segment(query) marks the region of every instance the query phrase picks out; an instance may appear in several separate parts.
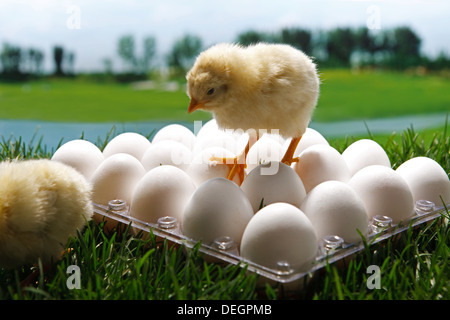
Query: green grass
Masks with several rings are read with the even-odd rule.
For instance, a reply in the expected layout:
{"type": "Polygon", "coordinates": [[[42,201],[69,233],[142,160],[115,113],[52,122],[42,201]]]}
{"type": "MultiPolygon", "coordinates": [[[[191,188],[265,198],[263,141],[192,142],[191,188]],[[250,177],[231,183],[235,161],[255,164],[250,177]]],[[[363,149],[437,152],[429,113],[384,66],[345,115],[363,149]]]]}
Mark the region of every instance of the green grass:
{"type": "Polygon", "coordinates": [[[71,122],[95,122],[155,120],[171,120],[184,119],[189,121],[194,120],[210,119],[209,115],[201,113],[194,115],[187,115],[189,100],[185,92],[181,91],[135,90],[130,86],[112,83],[97,83],[79,80],[51,79],[47,81],[38,81],[25,84],[0,84],[0,119],[26,119],[71,122]]]}
{"type": "Polygon", "coordinates": [[[408,115],[434,113],[447,113],[450,109],[450,83],[447,79],[436,76],[415,76],[402,73],[369,71],[356,73],[346,70],[325,70],[321,76],[322,81],[320,99],[314,117],[315,121],[333,121],[355,119],[368,119],[394,117],[408,115]]]}
{"type": "MultiPolygon", "coordinates": [[[[236,299],[240,300],[257,299],[290,299],[294,298],[323,300],[334,299],[367,299],[450,300],[450,273],[449,252],[450,234],[448,226],[449,211],[440,218],[419,228],[410,229],[394,239],[367,247],[344,265],[328,265],[323,272],[314,277],[302,291],[290,292],[278,285],[258,287],[257,275],[247,273],[245,269],[238,266],[207,263],[199,256],[198,247],[191,250],[175,247],[151,237],[144,239],[127,232],[105,233],[101,225],[89,221],[87,228],[71,239],[67,247],[72,249],[47,272],[40,272],[35,282],[23,289],[19,284],[32,272],[41,270],[39,266],[26,265],[14,270],[0,269],[0,299],[28,299],[32,300],[49,299],[189,299],[236,299]],[[77,265],[80,269],[81,278],[80,289],[69,290],[66,284],[69,275],[66,271],[69,265],[77,265]],[[378,265],[381,271],[381,289],[369,289],[366,284],[370,275],[366,271],[369,265],[378,265]]],[[[450,172],[450,139],[446,127],[425,142],[421,135],[410,129],[401,134],[393,135],[383,141],[373,138],[384,147],[395,167],[410,158],[421,155],[430,157],[439,162],[446,172],[450,172]]],[[[23,142],[3,140],[1,148],[1,158],[44,158],[52,156],[41,144],[31,146],[23,142]]],[[[348,138],[335,147],[341,150],[351,142],[348,138]]]]}
{"type": "MultiPolygon", "coordinates": [[[[187,109],[189,101],[184,89],[172,92],[154,90],[134,91],[131,86],[111,83],[97,83],[81,80],[50,79],[46,81],[31,82],[27,84],[10,84],[0,83],[0,119],[33,119],[57,121],[82,121],[94,122],[156,120],[205,120],[210,118],[209,113],[197,112],[188,116],[187,109]]],[[[419,114],[448,112],[450,104],[450,83],[447,79],[435,76],[412,76],[402,73],[380,72],[368,72],[353,73],[347,70],[323,70],[321,74],[322,84],[318,106],[314,116],[314,121],[334,121],[354,119],[364,119],[419,114]]]]}
{"type": "Polygon", "coordinates": [[[200,259],[196,248],[186,254],[181,250],[169,245],[165,242],[157,242],[154,237],[144,240],[131,236],[126,232],[120,235],[116,233],[106,235],[98,225],[90,223],[84,232],[70,242],[69,246],[73,249],[46,275],[46,279],[33,286],[29,286],[22,290],[16,276],[24,270],[16,270],[14,277],[5,280],[11,283],[8,289],[3,292],[13,299],[78,299],[87,300],[100,299],[105,300],[124,299],[131,300],[142,299],[157,300],[180,299],[248,299],[254,297],[254,277],[245,276],[245,269],[228,266],[222,268],[218,265],[207,264],[200,259]],[[76,265],[80,267],[81,280],[80,289],[68,289],[66,283],[68,278],[67,269],[71,265],[76,265]]]}

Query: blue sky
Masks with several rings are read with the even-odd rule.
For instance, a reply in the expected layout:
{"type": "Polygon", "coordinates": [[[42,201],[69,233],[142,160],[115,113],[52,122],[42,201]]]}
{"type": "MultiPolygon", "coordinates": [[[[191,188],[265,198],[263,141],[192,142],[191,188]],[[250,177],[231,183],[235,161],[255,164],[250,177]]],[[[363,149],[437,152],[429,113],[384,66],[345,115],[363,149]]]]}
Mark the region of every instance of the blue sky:
{"type": "Polygon", "coordinates": [[[26,47],[36,47],[44,51],[47,57],[46,68],[51,67],[51,49],[54,45],[59,44],[76,53],[76,70],[102,69],[102,58],[113,58],[115,68],[120,63],[116,53],[117,39],[124,34],[133,34],[138,42],[148,34],[156,37],[160,57],[167,53],[175,39],[186,33],[198,34],[207,46],[213,43],[225,41],[233,41],[238,33],[250,29],[265,31],[275,31],[286,26],[297,26],[315,30],[319,29],[324,30],[339,26],[368,26],[386,29],[401,25],[407,25],[413,28],[423,40],[422,49],[426,54],[435,55],[443,50],[450,55],[450,1],[444,0],[314,0],[310,1],[298,0],[229,0],[225,1],[197,0],[151,0],[146,1],[126,0],[0,0],[0,44],[6,42],[26,47]]]}

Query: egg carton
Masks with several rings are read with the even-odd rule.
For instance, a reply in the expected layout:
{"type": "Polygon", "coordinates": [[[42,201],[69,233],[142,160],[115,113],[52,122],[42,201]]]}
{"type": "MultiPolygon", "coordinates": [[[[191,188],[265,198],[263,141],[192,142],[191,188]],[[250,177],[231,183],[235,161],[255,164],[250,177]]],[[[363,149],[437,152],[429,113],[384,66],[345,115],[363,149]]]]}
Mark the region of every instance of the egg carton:
{"type": "MultiPolygon", "coordinates": [[[[248,271],[256,273],[267,279],[280,283],[290,283],[303,278],[316,272],[330,264],[345,260],[363,250],[367,244],[372,245],[389,239],[409,229],[422,226],[442,216],[443,212],[447,212],[450,207],[450,203],[442,206],[438,206],[428,200],[418,200],[415,205],[415,214],[410,218],[398,224],[394,224],[389,216],[376,216],[369,222],[369,233],[365,236],[366,244],[361,241],[357,243],[346,243],[341,237],[334,235],[326,236],[318,241],[318,253],[313,262],[305,270],[305,266],[294,266],[285,261],[279,261],[276,268],[269,268],[247,260],[240,257],[238,245],[229,237],[223,236],[208,244],[202,243],[198,249],[208,261],[221,262],[246,267],[248,271]]],[[[122,200],[118,199],[110,201],[108,205],[93,203],[95,213],[99,215],[130,226],[136,231],[147,233],[152,232],[155,237],[167,240],[172,243],[182,245],[188,248],[194,248],[199,242],[182,234],[180,223],[176,218],[169,216],[159,218],[157,223],[145,222],[130,216],[128,204],[122,200]]]]}

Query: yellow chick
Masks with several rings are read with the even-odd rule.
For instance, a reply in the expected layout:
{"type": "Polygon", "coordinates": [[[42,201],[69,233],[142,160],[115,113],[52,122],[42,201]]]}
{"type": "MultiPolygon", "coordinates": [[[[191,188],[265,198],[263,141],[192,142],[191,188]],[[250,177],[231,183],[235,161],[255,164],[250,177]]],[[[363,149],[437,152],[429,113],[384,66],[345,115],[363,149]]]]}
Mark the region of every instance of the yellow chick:
{"type": "MultiPolygon", "coordinates": [[[[298,160],[293,157],[296,148],[309,123],[318,100],[320,82],[315,65],[311,59],[301,51],[288,45],[260,43],[246,47],[233,44],[218,44],[202,52],[197,58],[192,68],[187,74],[187,93],[190,98],[189,113],[199,109],[212,112],[219,127],[225,129],[231,129],[254,130],[258,133],[262,130],[269,132],[274,129],[278,129],[280,135],[286,138],[292,138],[290,145],[281,162],[288,164],[298,160]]],[[[229,178],[238,172],[242,175],[243,167],[236,162],[230,173],[229,178]]],[[[250,145],[247,145],[244,154],[248,152],[250,145]]]]}
{"type": "Polygon", "coordinates": [[[91,219],[93,212],[91,197],[91,186],[83,176],[71,167],[55,161],[41,159],[42,160],[7,161],[0,163],[0,267],[11,268],[30,263],[36,263],[39,257],[43,264],[47,265],[59,259],[70,236],[76,234],[76,230],[84,228],[86,221],[91,219]]]}

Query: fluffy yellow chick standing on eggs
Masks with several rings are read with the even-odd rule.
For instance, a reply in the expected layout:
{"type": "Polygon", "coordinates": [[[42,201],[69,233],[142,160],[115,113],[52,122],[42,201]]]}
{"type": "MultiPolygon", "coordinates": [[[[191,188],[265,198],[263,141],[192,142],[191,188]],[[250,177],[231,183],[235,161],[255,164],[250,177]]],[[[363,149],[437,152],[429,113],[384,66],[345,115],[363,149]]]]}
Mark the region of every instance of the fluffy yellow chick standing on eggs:
{"type": "MultiPolygon", "coordinates": [[[[254,130],[258,133],[262,130],[278,129],[281,136],[292,139],[282,161],[289,165],[293,162],[299,160],[294,158],[294,152],[302,136],[308,126],[318,99],[320,81],[316,70],[316,66],[310,58],[301,51],[285,44],[270,44],[261,43],[247,47],[231,44],[219,44],[212,47],[203,52],[198,56],[194,65],[187,75],[187,92],[190,98],[189,113],[199,109],[212,112],[219,127],[225,129],[231,129],[254,130]]],[[[239,155],[234,161],[233,167],[228,178],[232,179],[237,172],[242,178],[245,165],[239,155]]],[[[243,153],[244,161],[250,146],[250,140],[243,153]]]]}

